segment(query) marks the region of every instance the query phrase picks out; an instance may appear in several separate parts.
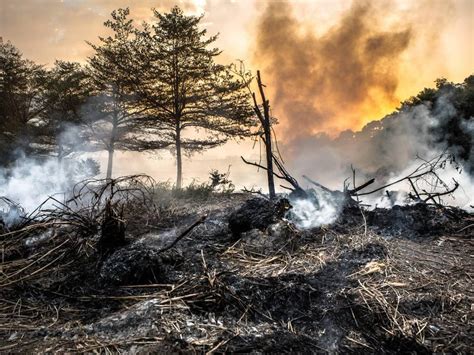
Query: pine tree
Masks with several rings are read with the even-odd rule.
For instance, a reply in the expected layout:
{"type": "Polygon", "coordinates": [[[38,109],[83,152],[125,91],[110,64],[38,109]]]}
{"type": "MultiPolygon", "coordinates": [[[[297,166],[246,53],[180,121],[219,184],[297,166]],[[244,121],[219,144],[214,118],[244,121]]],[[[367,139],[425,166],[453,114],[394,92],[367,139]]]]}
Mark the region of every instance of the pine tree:
{"type": "Polygon", "coordinates": [[[60,61],[56,61],[54,67],[48,71],[48,78],[46,86],[45,99],[47,104],[45,110],[40,114],[41,120],[36,148],[37,153],[49,154],[53,153],[57,156],[59,163],[65,157],[74,152],[90,149],[86,145],[90,140],[90,135],[88,131],[84,126],[82,109],[92,94],[92,89],[89,78],[85,70],[79,63],[60,61]]]}
{"type": "Polygon", "coordinates": [[[169,142],[160,138],[160,131],[156,126],[147,125],[146,112],[138,103],[130,83],[129,76],[138,74],[133,72],[131,53],[135,40],[135,31],[132,20],[128,20],[129,9],[120,9],[112,13],[112,20],[105,22],[105,26],[113,30],[115,34],[106,38],[99,37],[100,45],[89,44],[95,50],[95,54],[89,60],[89,74],[95,89],[95,95],[88,103],[85,110],[85,119],[98,144],[104,147],[108,153],[108,163],[106,177],[111,178],[115,149],[138,151],[158,149],[168,146],[169,142]]]}
{"type": "Polygon", "coordinates": [[[173,143],[173,151],[176,156],[177,171],[176,188],[182,188],[182,154],[190,154],[221,145],[231,138],[241,138],[251,134],[251,128],[255,123],[253,112],[245,88],[245,83],[235,78],[230,67],[214,62],[222,51],[212,47],[218,36],[206,37],[206,30],[200,29],[202,17],[186,16],[180,8],[174,7],[170,13],[161,13],[154,9],[156,24],[144,26],[143,30],[135,32],[137,39],[131,56],[134,60],[129,78],[138,96],[141,105],[146,108],[152,123],[159,127],[166,138],[173,143]]]}
{"type": "Polygon", "coordinates": [[[33,139],[37,127],[34,122],[46,108],[47,102],[45,95],[47,76],[46,70],[42,66],[38,65],[31,61],[24,58],[17,48],[13,46],[10,42],[4,42],[0,36],[0,166],[7,166],[14,158],[14,151],[17,150],[27,154],[30,152],[33,139]]]}

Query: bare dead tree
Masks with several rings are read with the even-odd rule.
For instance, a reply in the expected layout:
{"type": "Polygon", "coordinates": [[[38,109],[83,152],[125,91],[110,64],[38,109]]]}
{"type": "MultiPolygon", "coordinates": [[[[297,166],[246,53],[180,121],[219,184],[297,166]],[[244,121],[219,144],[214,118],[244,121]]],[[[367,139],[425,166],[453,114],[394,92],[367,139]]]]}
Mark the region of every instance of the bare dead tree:
{"type": "MultiPolygon", "coordinates": [[[[252,95],[254,107],[254,111],[260,122],[263,131],[260,136],[264,143],[266,159],[266,168],[269,193],[270,200],[276,197],[275,188],[273,166],[272,136],[271,125],[269,100],[265,97],[264,86],[261,79],[260,71],[257,71],[257,82],[262,104],[258,104],[255,92],[252,92],[252,95]]],[[[251,164],[248,162],[242,158],[247,164],[251,164]]]]}
{"type": "MultiPolygon", "coordinates": [[[[265,154],[266,166],[259,163],[247,161],[244,157],[241,157],[244,163],[258,167],[266,171],[268,184],[269,198],[273,199],[276,197],[274,177],[284,180],[291,185],[291,187],[280,185],[282,188],[287,189],[302,196],[306,195],[305,191],[300,187],[296,179],[291,176],[285,167],[277,146],[273,130],[273,124],[275,119],[271,117],[269,100],[267,98],[264,90],[265,86],[262,82],[260,71],[257,71],[256,79],[261,102],[259,105],[257,98],[257,94],[251,89],[250,84],[254,78],[250,73],[246,71],[242,61],[239,69],[234,68],[234,73],[241,77],[246,84],[247,89],[252,97],[254,111],[260,123],[260,129],[257,134],[264,144],[265,150],[265,154]],[[274,141],[277,154],[275,154],[273,147],[274,141]]],[[[247,190],[249,192],[261,194],[261,191],[247,190]]]]}

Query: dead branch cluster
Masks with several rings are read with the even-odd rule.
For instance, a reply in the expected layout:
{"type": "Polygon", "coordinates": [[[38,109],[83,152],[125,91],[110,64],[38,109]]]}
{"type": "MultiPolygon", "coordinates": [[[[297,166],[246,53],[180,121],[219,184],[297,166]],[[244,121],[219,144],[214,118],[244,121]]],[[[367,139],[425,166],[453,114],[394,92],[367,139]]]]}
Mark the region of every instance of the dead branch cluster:
{"type": "MultiPolygon", "coordinates": [[[[2,273],[0,275],[0,287],[13,285],[48,272],[57,267],[67,267],[94,253],[98,250],[121,245],[125,237],[125,230],[128,224],[143,225],[149,223],[148,219],[156,216],[153,200],[153,180],[147,176],[138,175],[113,179],[84,181],[75,186],[70,196],[62,201],[56,197],[50,197],[29,214],[19,214],[15,223],[11,224],[1,236],[0,245],[3,255],[2,273]],[[126,211],[134,211],[133,218],[127,218],[126,211]],[[28,250],[30,245],[35,251],[32,255],[28,250]],[[147,210],[147,213],[135,213],[141,211],[147,210]]],[[[18,206],[10,203],[11,207],[19,210],[18,206]]]]}
{"type": "MultiPolygon", "coordinates": [[[[374,177],[360,185],[356,186],[356,170],[351,167],[353,173],[352,180],[352,189],[345,179],[343,191],[346,197],[343,203],[355,204],[360,202],[358,198],[384,191],[389,200],[393,202],[393,198],[387,188],[401,183],[408,182],[411,190],[408,195],[409,199],[418,203],[431,203],[439,206],[443,205],[442,197],[452,195],[460,185],[454,178],[452,187],[440,177],[439,172],[449,164],[455,165],[457,171],[461,168],[456,163],[453,155],[445,152],[429,160],[417,157],[422,162],[411,173],[369,191],[362,191],[376,182],[374,177]]],[[[259,162],[251,162],[242,157],[242,162],[266,171],[269,191],[268,197],[272,200],[276,198],[274,177],[284,181],[291,186],[280,185],[283,189],[291,191],[292,196],[296,198],[314,198],[313,194],[308,193],[288,171],[281,156],[272,126],[276,119],[271,116],[270,104],[265,94],[265,86],[262,82],[260,72],[257,71],[256,80],[261,103],[258,102],[256,93],[251,90],[250,85],[253,78],[245,70],[242,63],[240,70],[235,72],[246,83],[253,100],[254,111],[260,122],[260,129],[257,133],[265,148],[266,165],[259,162]]],[[[340,200],[340,193],[327,188],[309,177],[302,176],[316,188],[335,196],[336,200],[340,200]]],[[[244,188],[245,192],[254,193],[266,197],[261,190],[250,189],[244,188]]]]}

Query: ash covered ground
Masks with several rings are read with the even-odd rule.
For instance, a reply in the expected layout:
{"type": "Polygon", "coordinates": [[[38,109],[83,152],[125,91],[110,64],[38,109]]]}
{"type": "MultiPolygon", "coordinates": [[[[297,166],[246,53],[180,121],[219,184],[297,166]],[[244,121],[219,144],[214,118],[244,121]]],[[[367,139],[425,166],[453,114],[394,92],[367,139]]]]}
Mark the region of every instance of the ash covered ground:
{"type": "Polygon", "coordinates": [[[459,209],[420,204],[367,211],[357,207],[345,207],[333,224],[302,230],[285,218],[290,208],[287,201],[272,203],[248,194],[233,193],[189,198],[185,196],[163,200],[155,196],[156,209],[144,206],[136,196],[123,206],[119,215],[106,204],[103,210],[69,213],[32,219],[17,227],[3,230],[2,247],[0,314],[0,351],[5,352],[117,352],[138,353],[161,352],[251,352],[431,353],[435,352],[468,353],[474,348],[472,312],[473,308],[472,271],[474,216],[459,209]],[[107,243],[102,239],[104,231],[109,233],[107,243]],[[104,224],[106,217],[117,223],[104,224]]]}

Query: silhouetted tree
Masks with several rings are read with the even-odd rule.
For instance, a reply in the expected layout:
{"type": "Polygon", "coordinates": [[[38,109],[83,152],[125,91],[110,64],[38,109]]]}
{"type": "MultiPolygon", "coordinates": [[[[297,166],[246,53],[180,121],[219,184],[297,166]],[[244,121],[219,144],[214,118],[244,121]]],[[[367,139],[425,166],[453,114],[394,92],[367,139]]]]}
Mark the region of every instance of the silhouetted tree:
{"type": "Polygon", "coordinates": [[[87,149],[86,145],[90,140],[89,134],[84,125],[82,108],[92,94],[92,89],[89,78],[85,70],[77,63],[60,61],[56,61],[54,66],[48,73],[48,78],[46,86],[45,97],[47,104],[45,110],[40,114],[41,120],[40,130],[36,148],[37,152],[42,153],[49,153],[54,152],[57,156],[60,163],[63,158],[75,151],[81,151],[87,149]]]}
{"type": "Polygon", "coordinates": [[[133,52],[134,61],[130,76],[135,90],[139,96],[140,103],[149,113],[148,117],[162,132],[167,139],[173,142],[173,152],[176,156],[177,169],[176,188],[182,188],[182,153],[190,154],[221,145],[231,138],[244,137],[251,134],[250,127],[255,124],[254,115],[244,88],[245,84],[235,78],[228,66],[215,63],[215,59],[222,51],[211,47],[216,40],[217,36],[206,37],[206,30],[199,29],[202,17],[186,16],[179,7],[174,7],[170,13],[161,13],[154,9],[154,15],[157,22],[152,25],[145,25],[142,31],[137,31],[137,38],[133,52]]]}
{"type": "Polygon", "coordinates": [[[127,20],[129,9],[120,9],[112,13],[112,20],[106,21],[105,26],[113,30],[115,34],[106,38],[99,37],[100,46],[89,43],[96,53],[89,60],[89,73],[96,92],[94,97],[89,102],[85,109],[85,119],[91,130],[97,143],[108,151],[108,161],[106,177],[111,178],[112,174],[113,160],[115,149],[138,151],[158,149],[168,146],[170,142],[162,139],[158,127],[147,124],[146,115],[146,110],[139,106],[132,88],[129,76],[133,74],[132,59],[130,55],[132,46],[134,42],[135,31],[132,20],[127,20]]]}
{"type": "Polygon", "coordinates": [[[45,100],[45,90],[47,79],[47,74],[45,69],[29,60],[25,59],[16,47],[9,42],[4,42],[0,36],[0,165],[8,165],[14,157],[13,150],[18,149],[28,153],[31,147],[32,138],[37,127],[36,121],[38,117],[45,109],[47,105],[47,100],[45,100]]]}

